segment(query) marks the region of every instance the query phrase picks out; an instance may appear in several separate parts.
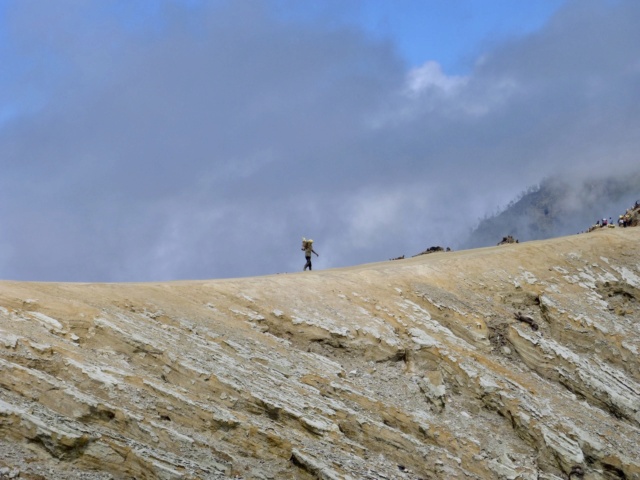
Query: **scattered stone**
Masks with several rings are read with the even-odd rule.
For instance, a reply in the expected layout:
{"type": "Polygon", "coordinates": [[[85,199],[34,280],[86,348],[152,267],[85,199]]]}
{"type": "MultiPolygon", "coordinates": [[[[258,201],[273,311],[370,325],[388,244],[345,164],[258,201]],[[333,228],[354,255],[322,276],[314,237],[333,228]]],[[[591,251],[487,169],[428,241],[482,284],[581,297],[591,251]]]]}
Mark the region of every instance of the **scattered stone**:
{"type": "Polygon", "coordinates": [[[513,314],[517,321],[518,320],[525,323],[529,324],[531,326],[532,330],[536,331],[539,329],[538,325],[530,316],[526,316],[521,313],[522,312],[518,312],[513,314]]]}

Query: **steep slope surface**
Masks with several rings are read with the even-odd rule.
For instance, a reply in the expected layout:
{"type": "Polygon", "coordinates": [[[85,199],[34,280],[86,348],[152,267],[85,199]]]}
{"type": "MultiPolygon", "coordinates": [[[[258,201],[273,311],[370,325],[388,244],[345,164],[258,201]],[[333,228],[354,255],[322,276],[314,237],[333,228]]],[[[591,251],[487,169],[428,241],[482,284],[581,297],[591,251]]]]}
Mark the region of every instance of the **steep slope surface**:
{"type": "Polygon", "coordinates": [[[615,228],[569,237],[457,252],[440,252],[408,259],[341,269],[228,280],[150,284],[56,284],[0,282],[0,476],[20,478],[253,479],[561,479],[582,471],[585,479],[640,479],[640,228],[615,228]]]}

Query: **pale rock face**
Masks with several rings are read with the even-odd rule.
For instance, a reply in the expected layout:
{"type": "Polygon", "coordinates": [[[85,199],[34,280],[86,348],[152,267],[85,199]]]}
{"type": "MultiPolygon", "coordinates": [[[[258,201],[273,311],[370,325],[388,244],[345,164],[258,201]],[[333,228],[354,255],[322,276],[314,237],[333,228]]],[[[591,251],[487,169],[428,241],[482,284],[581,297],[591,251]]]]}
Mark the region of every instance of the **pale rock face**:
{"type": "Polygon", "coordinates": [[[459,252],[446,252],[350,268],[231,280],[145,284],[52,284],[0,282],[0,478],[55,479],[439,479],[565,479],[579,466],[586,480],[640,479],[640,228],[602,230],[577,236],[459,252]]]}

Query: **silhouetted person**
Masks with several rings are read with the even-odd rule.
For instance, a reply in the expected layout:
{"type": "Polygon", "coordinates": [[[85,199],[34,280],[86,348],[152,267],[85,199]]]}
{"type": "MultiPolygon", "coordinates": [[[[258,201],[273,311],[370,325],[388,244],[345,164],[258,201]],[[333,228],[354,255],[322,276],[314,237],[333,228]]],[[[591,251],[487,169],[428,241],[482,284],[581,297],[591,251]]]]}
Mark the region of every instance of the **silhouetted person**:
{"type": "Polygon", "coordinates": [[[303,236],[302,246],[301,250],[305,252],[306,263],[304,266],[303,271],[306,271],[307,267],[311,272],[312,268],[312,264],[311,259],[312,254],[319,256],[313,249],[313,240],[309,239],[305,239],[303,236]]]}

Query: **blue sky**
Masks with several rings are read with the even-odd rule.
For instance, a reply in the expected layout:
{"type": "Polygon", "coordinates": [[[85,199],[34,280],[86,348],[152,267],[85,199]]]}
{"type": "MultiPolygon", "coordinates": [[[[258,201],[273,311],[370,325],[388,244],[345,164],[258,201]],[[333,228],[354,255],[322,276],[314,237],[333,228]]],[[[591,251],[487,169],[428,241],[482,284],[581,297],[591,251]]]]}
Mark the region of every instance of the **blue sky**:
{"type": "MultiPolygon", "coordinates": [[[[284,20],[316,22],[319,18],[337,25],[354,25],[373,37],[391,41],[410,65],[417,66],[431,59],[439,62],[448,73],[464,73],[469,70],[473,57],[479,53],[484,46],[512,37],[525,35],[539,29],[567,0],[538,0],[534,2],[522,2],[511,0],[376,0],[322,1],[318,2],[283,0],[273,2],[274,13],[284,20]]],[[[99,20],[100,15],[116,14],[124,26],[133,29],[155,28],[163,23],[163,2],[155,0],[105,1],[93,3],[99,7],[85,19],[89,23],[99,20]]],[[[6,13],[17,0],[0,0],[0,20],[2,40],[7,42],[6,25],[6,13]]],[[[220,1],[186,0],[175,0],[170,2],[194,10],[201,8],[203,4],[221,3],[220,1]]]]}
{"type": "Polygon", "coordinates": [[[418,66],[427,61],[437,61],[448,74],[465,74],[472,68],[474,59],[484,48],[509,38],[524,36],[539,29],[567,0],[515,1],[511,0],[382,0],[305,2],[285,0],[279,3],[278,15],[284,19],[313,22],[322,19],[334,25],[351,25],[364,31],[373,38],[391,42],[410,66],[418,66]]]}
{"type": "MultiPolygon", "coordinates": [[[[541,0],[533,2],[516,2],[512,0],[423,0],[405,0],[385,1],[381,0],[349,1],[332,0],[320,2],[281,0],[265,3],[276,18],[293,23],[301,22],[313,26],[321,22],[330,27],[355,28],[372,39],[391,44],[409,67],[418,67],[428,61],[438,62],[445,73],[452,75],[467,74],[472,68],[477,56],[492,45],[513,37],[524,36],[539,29],[567,0],[541,0]]],[[[198,11],[207,5],[224,4],[224,1],[184,0],[163,1],[151,0],[106,0],[87,3],[93,7],[85,9],[80,21],[87,30],[93,25],[104,23],[109,16],[122,28],[131,32],[155,32],[159,35],[166,26],[172,7],[188,17],[190,11],[197,17],[198,11]]],[[[12,72],[18,75],[32,63],[30,58],[23,58],[12,50],[7,14],[18,6],[18,0],[0,0],[0,43],[4,44],[5,77],[11,77],[12,72]]],[[[0,122],[19,112],[21,107],[27,109],[39,105],[45,92],[32,90],[21,98],[6,102],[0,113],[0,122]]],[[[43,3],[26,0],[22,4],[35,11],[43,3]]],[[[51,59],[49,74],[55,76],[55,59],[51,59]]],[[[65,7],[61,6],[57,12],[63,12],[65,7]]]]}
{"type": "Polygon", "coordinates": [[[305,262],[298,245],[303,236],[316,239],[316,268],[340,267],[417,253],[434,244],[455,247],[479,220],[547,177],[583,178],[592,175],[624,175],[638,167],[640,114],[635,107],[640,100],[640,3],[634,0],[500,1],[348,1],[296,2],[288,0],[207,1],[57,0],[0,0],[0,219],[0,278],[23,280],[95,281],[137,281],[246,276],[299,271],[305,262]]]}
{"type": "Polygon", "coordinates": [[[399,0],[393,1],[374,0],[363,2],[353,21],[375,36],[391,39],[411,66],[418,66],[429,60],[434,60],[441,64],[444,71],[450,74],[468,73],[476,56],[491,45],[512,37],[520,37],[539,29],[565,1],[561,0],[520,1],[506,0],[454,0],[450,1],[434,0],[421,1],[411,0],[399,0]]]}

